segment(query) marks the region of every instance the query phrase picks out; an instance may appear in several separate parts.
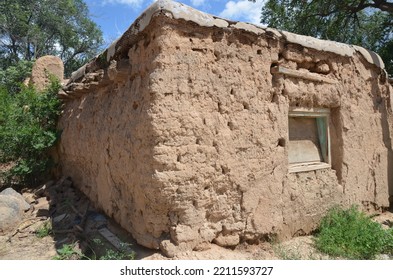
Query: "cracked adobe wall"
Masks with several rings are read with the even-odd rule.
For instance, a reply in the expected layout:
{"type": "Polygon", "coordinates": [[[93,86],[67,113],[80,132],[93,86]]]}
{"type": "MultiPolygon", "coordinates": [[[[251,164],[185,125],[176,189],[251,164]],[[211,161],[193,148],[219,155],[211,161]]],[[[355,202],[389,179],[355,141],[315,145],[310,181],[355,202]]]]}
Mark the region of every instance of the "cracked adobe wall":
{"type": "Polygon", "coordinates": [[[337,204],[360,204],[370,209],[388,206],[391,152],[390,94],[385,74],[376,60],[354,47],[255,27],[245,24],[214,19],[215,24],[204,25],[199,12],[171,2],[157,1],[155,9],[146,11],[152,21],[144,17],[130,28],[129,33],[113,45],[108,51],[75,74],[63,97],[68,99],[60,125],[64,129],[59,147],[63,174],[67,175],[107,213],[112,216],[144,246],[162,249],[167,252],[179,249],[192,249],[205,242],[214,242],[222,246],[236,246],[240,241],[256,242],[274,237],[285,238],[311,232],[329,208],[337,204]],[[291,107],[330,109],[330,124],[332,168],[296,173],[288,173],[288,112],[291,107]],[[296,74],[292,76],[271,70],[278,65],[296,74]],[[194,17],[190,20],[179,16],[179,10],[191,12],[194,17]]]}

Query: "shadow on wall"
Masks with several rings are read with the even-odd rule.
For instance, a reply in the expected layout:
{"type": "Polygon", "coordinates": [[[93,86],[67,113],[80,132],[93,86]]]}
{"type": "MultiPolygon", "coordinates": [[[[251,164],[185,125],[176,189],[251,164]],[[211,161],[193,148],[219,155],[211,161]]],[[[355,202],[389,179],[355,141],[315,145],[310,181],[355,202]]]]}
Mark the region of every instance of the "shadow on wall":
{"type": "MultiPolygon", "coordinates": [[[[387,171],[388,179],[387,177],[389,198],[390,209],[393,209],[393,157],[392,142],[391,137],[392,133],[390,130],[389,118],[391,114],[392,109],[392,105],[390,101],[390,96],[393,92],[392,87],[388,85],[387,89],[389,97],[385,99],[379,96],[374,100],[381,101],[380,103],[375,102],[374,107],[375,111],[379,111],[381,115],[381,123],[383,136],[383,140],[386,148],[388,152],[387,159],[387,171]],[[390,114],[388,113],[390,109],[390,114]]],[[[373,88],[372,92],[381,94],[377,83],[375,82],[372,84],[373,88]]]]}

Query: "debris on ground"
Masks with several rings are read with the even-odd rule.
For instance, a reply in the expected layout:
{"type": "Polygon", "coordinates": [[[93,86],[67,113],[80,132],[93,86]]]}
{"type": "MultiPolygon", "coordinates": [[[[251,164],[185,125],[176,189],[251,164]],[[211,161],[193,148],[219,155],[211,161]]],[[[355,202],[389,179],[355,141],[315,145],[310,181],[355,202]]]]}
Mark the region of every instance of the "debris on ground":
{"type": "Polygon", "coordinates": [[[18,220],[7,222],[8,227],[0,232],[0,259],[124,259],[135,258],[135,251],[141,251],[140,246],[136,245],[131,236],[109,218],[94,208],[87,197],[73,186],[72,181],[68,178],[61,178],[58,182],[50,181],[35,190],[24,190],[22,195],[12,190],[6,190],[4,195],[0,193],[0,219],[6,202],[17,210],[10,213],[16,217],[15,212],[20,213],[18,220]],[[31,246],[36,246],[37,256],[25,253],[21,250],[14,250],[15,246],[22,240],[34,240],[29,246],[23,242],[24,251],[31,250],[31,246]],[[38,245],[44,243],[45,239],[51,240],[45,249],[38,245]],[[5,201],[2,205],[1,197],[7,195],[5,201]],[[39,251],[45,251],[40,255],[39,251]]]}

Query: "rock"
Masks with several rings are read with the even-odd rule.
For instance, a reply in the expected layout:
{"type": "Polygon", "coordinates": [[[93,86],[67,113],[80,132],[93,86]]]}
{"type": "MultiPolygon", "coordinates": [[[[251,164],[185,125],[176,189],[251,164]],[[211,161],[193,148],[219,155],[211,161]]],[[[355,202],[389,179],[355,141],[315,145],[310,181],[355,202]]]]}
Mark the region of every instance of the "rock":
{"type": "Polygon", "coordinates": [[[0,192],[0,195],[9,196],[11,196],[17,199],[22,210],[26,211],[30,209],[30,207],[29,203],[26,202],[22,195],[11,188],[8,188],[0,192]]]}
{"type": "Polygon", "coordinates": [[[235,223],[227,223],[223,225],[223,228],[226,230],[224,231],[231,232],[240,231],[244,229],[245,228],[245,224],[242,222],[239,222],[235,223]]]}
{"type": "Polygon", "coordinates": [[[5,207],[1,206],[1,201],[0,203],[0,233],[1,233],[13,230],[15,226],[18,222],[20,217],[19,217],[17,213],[14,209],[7,207],[5,207]]]}
{"type": "Polygon", "coordinates": [[[71,188],[73,184],[73,183],[69,178],[65,178],[60,180],[61,183],[60,183],[62,187],[66,189],[67,188],[71,188]]]}
{"type": "Polygon", "coordinates": [[[58,223],[62,221],[67,215],[68,214],[62,214],[60,215],[59,215],[55,217],[53,217],[53,223],[58,223]]]}
{"type": "Polygon", "coordinates": [[[117,63],[115,60],[112,60],[110,63],[110,64],[107,71],[109,79],[112,80],[114,80],[116,78],[117,74],[117,69],[116,71],[117,63]]]}
{"type": "Polygon", "coordinates": [[[35,194],[33,193],[23,193],[22,195],[25,201],[29,204],[37,203],[36,202],[35,194]]]}
{"type": "Polygon", "coordinates": [[[53,75],[58,78],[62,83],[64,75],[64,66],[62,61],[59,57],[53,56],[48,56],[39,57],[33,66],[30,82],[32,84],[36,87],[36,89],[40,91],[44,90],[46,86],[50,83],[49,75],[53,75]]]}
{"type": "Polygon", "coordinates": [[[37,190],[35,191],[35,195],[38,197],[47,196],[48,194],[47,192],[48,188],[54,185],[54,181],[50,181],[48,182],[43,185],[37,190]]]}
{"type": "Polygon", "coordinates": [[[204,243],[201,243],[196,246],[195,246],[193,250],[196,251],[206,251],[210,249],[211,249],[211,243],[206,242],[202,242],[204,243]]]}
{"type": "Polygon", "coordinates": [[[220,246],[225,247],[230,247],[238,245],[240,241],[239,235],[223,235],[221,234],[213,240],[213,242],[220,246]]]}
{"type": "Polygon", "coordinates": [[[94,228],[99,229],[107,225],[107,220],[105,216],[100,214],[96,212],[92,212],[88,214],[89,218],[94,224],[94,228]]]}
{"type": "Polygon", "coordinates": [[[328,64],[325,62],[321,61],[317,63],[316,68],[317,69],[315,69],[317,73],[326,74],[328,74],[330,72],[330,68],[328,64]]]}
{"type": "Polygon", "coordinates": [[[21,221],[24,213],[23,208],[19,199],[11,195],[0,195],[0,232],[5,232],[12,231],[21,221]]]}
{"type": "Polygon", "coordinates": [[[178,247],[169,240],[165,240],[160,243],[160,249],[164,255],[168,257],[169,258],[173,258],[179,252],[178,247]]]}
{"type": "Polygon", "coordinates": [[[42,198],[38,198],[35,205],[34,204],[34,208],[37,214],[35,215],[42,217],[49,217],[50,215],[50,206],[49,202],[46,197],[40,197],[42,198]]]}

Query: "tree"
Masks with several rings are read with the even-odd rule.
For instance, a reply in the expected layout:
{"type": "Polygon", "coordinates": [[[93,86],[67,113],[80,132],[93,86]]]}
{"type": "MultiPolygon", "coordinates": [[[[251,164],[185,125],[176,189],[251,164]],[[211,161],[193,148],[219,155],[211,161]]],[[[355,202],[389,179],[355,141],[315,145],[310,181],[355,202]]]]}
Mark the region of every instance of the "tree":
{"type": "Polygon", "coordinates": [[[57,55],[64,61],[66,76],[83,64],[92,56],[96,54],[103,41],[102,37],[102,33],[98,27],[88,16],[88,6],[81,0],[0,0],[0,69],[5,69],[21,60],[31,61],[44,55],[57,55]]]}
{"type": "Polygon", "coordinates": [[[329,0],[325,1],[319,0],[267,0],[262,10],[261,17],[261,23],[266,24],[271,27],[281,29],[300,34],[312,36],[319,38],[363,46],[380,54],[386,65],[386,69],[390,75],[393,75],[393,5],[392,1],[378,0],[329,0]]]}
{"type": "Polygon", "coordinates": [[[2,89],[6,91],[7,93],[11,95],[15,94],[19,92],[23,86],[22,83],[31,73],[33,62],[29,61],[21,60],[14,65],[10,66],[4,70],[0,70],[0,90],[2,89]]]}

